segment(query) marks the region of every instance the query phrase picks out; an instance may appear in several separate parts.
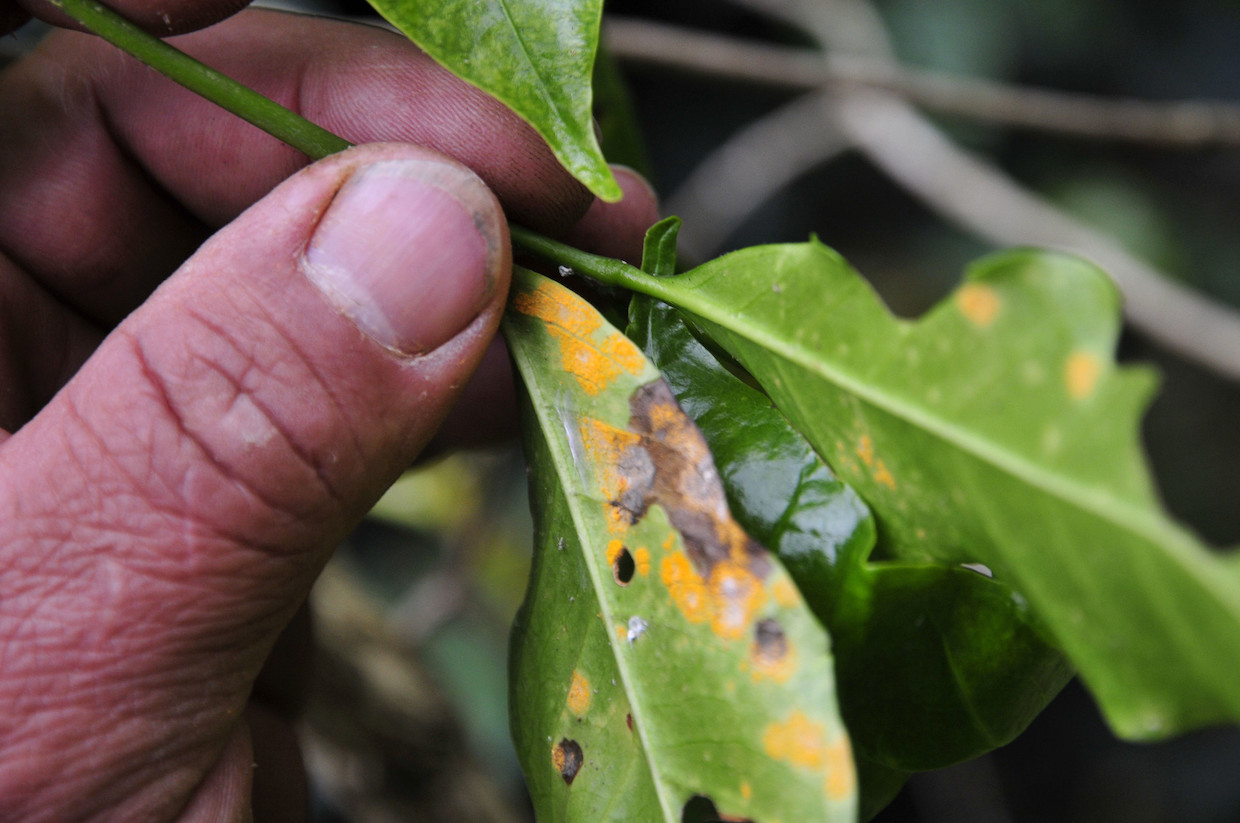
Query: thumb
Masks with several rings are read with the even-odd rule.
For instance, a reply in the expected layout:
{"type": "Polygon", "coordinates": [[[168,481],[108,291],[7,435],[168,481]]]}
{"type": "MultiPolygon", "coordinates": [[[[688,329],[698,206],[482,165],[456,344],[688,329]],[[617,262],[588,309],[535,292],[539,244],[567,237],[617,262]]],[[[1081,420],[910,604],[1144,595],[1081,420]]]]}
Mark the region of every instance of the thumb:
{"type": "Polygon", "coordinates": [[[277,634],[303,599],[330,551],[427,442],[494,335],[512,269],[506,225],[495,197],[470,171],[437,154],[411,146],[380,144],[356,148],[309,167],[285,182],[214,237],[106,340],[87,364],[41,413],[0,447],[0,706],[0,820],[160,819],[175,817],[233,734],[254,677],[277,634]]]}

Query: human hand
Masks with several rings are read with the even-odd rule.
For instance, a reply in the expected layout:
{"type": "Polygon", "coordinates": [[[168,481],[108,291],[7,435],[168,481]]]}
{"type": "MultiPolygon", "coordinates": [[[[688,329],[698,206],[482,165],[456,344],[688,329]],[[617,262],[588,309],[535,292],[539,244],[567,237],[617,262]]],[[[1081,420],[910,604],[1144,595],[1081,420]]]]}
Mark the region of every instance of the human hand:
{"type": "MultiPolygon", "coordinates": [[[[256,676],[335,544],[430,440],[459,394],[464,397],[454,430],[462,438],[487,428],[505,383],[498,369],[464,387],[494,337],[511,267],[502,207],[516,221],[620,257],[639,254],[642,229],[655,218],[652,194],[635,176],[621,175],[628,197],[615,207],[597,203],[562,170],[532,131],[495,102],[449,76],[397,36],[362,27],[254,10],[178,41],[179,46],[356,143],[369,143],[296,172],[304,158],[84,34],[59,32],[0,77],[0,589],[0,819],[7,821],[240,821],[261,820],[298,819],[295,760],[272,713],[247,708],[256,676]]],[[[178,26],[211,3],[164,3],[178,26]]]]}

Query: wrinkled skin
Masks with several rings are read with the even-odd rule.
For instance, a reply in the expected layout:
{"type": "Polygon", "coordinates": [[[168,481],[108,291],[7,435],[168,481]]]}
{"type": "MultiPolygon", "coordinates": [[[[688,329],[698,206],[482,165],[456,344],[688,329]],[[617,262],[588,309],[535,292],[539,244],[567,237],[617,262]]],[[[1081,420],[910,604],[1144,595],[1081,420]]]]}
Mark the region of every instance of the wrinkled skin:
{"type": "MultiPolygon", "coordinates": [[[[501,106],[448,74],[400,38],[376,29],[270,12],[242,11],[235,0],[114,3],[114,7],[161,35],[221,23],[176,39],[177,45],[361,146],[315,164],[83,33],[60,31],[0,76],[0,567],[0,817],[6,821],[279,821],[305,819],[304,779],[287,719],[297,706],[308,623],[298,610],[330,551],[390,483],[428,446],[447,448],[497,436],[513,425],[506,357],[492,345],[511,267],[500,209],[522,224],[629,260],[640,256],[642,230],[656,218],[653,194],[635,175],[619,176],[629,196],[618,205],[599,204],[559,167],[535,134],[501,106]],[[420,312],[446,343],[412,356],[381,347],[325,300],[306,278],[306,249],[325,210],[358,169],[409,159],[437,164],[465,196],[489,249],[482,309],[458,318],[420,312]],[[260,674],[274,647],[279,664],[260,674]]],[[[0,33],[17,27],[30,15],[64,23],[47,5],[0,1],[0,33]]]]}

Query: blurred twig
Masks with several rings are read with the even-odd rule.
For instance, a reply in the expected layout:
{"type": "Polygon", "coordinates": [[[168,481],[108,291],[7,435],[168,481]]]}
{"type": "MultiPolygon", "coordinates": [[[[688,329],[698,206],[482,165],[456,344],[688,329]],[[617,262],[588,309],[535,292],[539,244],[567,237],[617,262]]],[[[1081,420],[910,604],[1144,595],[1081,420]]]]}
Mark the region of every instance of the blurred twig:
{"type": "Polygon", "coordinates": [[[308,769],[318,787],[351,819],[373,823],[396,823],[409,820],[484,823],[525,823],[526,817],[512,806],[508,792],[476,763],[450,705],[420,661],[390,633],[384,617],[357,583],[339,563],[327,566],[312,595],[317,631],[316,675],[302,735],[308,769]]]}
{"type": "Polygon", "coordinates": [[[1027,87],[911,69],[865,57],[826,55],[811,49],[767,45],[650,21],[609,17],[604,32],[609,50],[621,60],[796,91],[831,89],[838,91],[868,89],[889,92],[933,112],[1021,128],[1110,141],[1130,141],[1188,149],[1240,145],[1240,105],[1221,101],[1188,101],[1164,102],[1110,98],[1027,87]]]}
{"type": "Polygon", "coordinates": [[[680,253],[688,261],[701,261],[714,255],[742,222],[773,194],[811,169],[852,146],[836,129],[824,128],[824,119],[830,117],[835,102],[827,95],[809,93],[749,125],[701,161],[665,204],[668,213],[694,216],[683,225],[679,238],[680,253]]]}
{"type": "MultiPolygon", "coordinates": [[[[899,95],[872,86],[843,89],[830,76],[832,65],[851,58],[873,66],[887,66],[890,76],[902,76],[880,19],[865,0],[733,0],[802,27],[837,56],[801,50],[795,61],[805,83],[811,78],[809,60],[817,60],[820,81],[809,88],[835,90],[835,106],[820,119],[820,127],[845,138],[900,185],[941,216],[999,245],[1035,245],[1073,252],[1093,260],[1109,272],[1125,296],[1125,316],[1152,339],[1232,380],[1240,380],[1240,314],[1183,286],[1123,249],[1118,241],[1071,218],[988,163],[959,148],[899,95]]],[[[691,43],[680,38],[683,30],[655,32],[644,28],[645,50],[667,50],[667,65],[706,64],[732,67],[732,78],[769,48],[705,35],[691,43]]],[[[763,152],[747,135],[778,127],[779,113],[741,133],[712,156],[719,186],[736,179],[735,173],[713,159],[743,150],[753,155],[763,152]]],[[[807,169],[839,151],[837,144],[819,135],[808,146],[819,155],[801,154],[797,164],[807,169]]],[[[631,28],[618,39],[614,25],[607,32],[616,56],[626,57],[626,43],[611,42],[636,33],[631,28]]],[[[695,203],[676,195],[672,201],[691,208],[695,203]]],[[[736,225],[747,215],[738,211],[728,217],[736,225]]],[[[692,210],[680,212],[688,224],[696,221],[692,210]]],[[[804,118],[795,125],[804,138],[804,118]]],[[[779,69],[768,64],[763,73],[779,69]]],[[[698,209],[704,201],[694,197],[698,209]]]]}

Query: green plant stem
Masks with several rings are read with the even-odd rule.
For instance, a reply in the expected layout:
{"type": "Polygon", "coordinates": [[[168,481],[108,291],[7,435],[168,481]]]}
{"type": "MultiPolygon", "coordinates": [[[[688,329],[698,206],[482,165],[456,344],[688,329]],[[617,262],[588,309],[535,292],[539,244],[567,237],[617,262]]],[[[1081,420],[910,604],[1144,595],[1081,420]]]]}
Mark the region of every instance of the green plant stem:
{"type": "Polygon", "coordinates": [[[49,0],[57,7],[88,29],[174,81],[242,118],[316,160],[348,148],[350,143],[191,57],[143,30],[100,3],[89,0],[49,0]]]}
{"type": "MultiPolygon", "coordinates": [[[[261,129],[316,160],[349,148],[349,142],[202,63],[135,25],[95,0],[49,0],[86,28],[179,84],[261,129]]],[[[621,286],[666,300],[657,282],[641,271],[620,261],[583,252],[510,223],[511,238],[528,250],[605,283],[621,286]]]]}
{"type": "Polygon", "coordinates": [[[656,278],[638,268],[619,260],[585,252],[516,225],[509,224],[510,232],[513,241],[530,252],[570,269],[574,273],[584,275],[605,284],[644,294],[671,303],[682,304],[684,299],[679,290],[664,288],[667,278],[656,278]]]}

